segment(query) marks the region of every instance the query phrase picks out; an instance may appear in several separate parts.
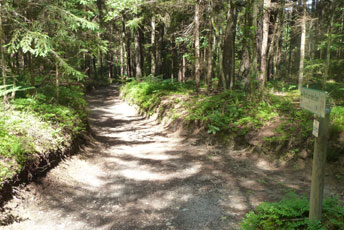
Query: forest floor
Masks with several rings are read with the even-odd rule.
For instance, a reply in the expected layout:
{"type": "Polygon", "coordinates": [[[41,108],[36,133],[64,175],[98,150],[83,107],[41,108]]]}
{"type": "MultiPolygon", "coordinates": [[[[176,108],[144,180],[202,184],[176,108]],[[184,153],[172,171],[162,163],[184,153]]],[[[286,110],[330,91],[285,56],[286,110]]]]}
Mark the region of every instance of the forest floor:
{"type": "MultiPolygon", "coordinates": [[[[237,149],[232,147],[210,146],[196,135],[181,135],[177,132],[172,132],[162,125],[157,124],[153,119],[146,119],[138,115],[135,109],[119,98],[118,86],[98,89],[88,97],[90,112],[90,124],[94,134],[87,145],[83,146],[79,154],[65,160],[43,177],[17,191],[14,198],[7,203],[4,210],[12,217],[13,223],[0,229],[51,230],[57,229],[78,230],[98,229],[129,230],[143,229],[152,230],[156,229],[195,230],[239,229],[240,222],[246,213],[264,201],[278,201],[289,191],[309,195],[311,172],[308,161],[304,167],[283,168],[275,166],[251,153],[248,149],[237,149]]],[[[325,194],[330,195],[336,194],[341,195],[344,187],[343,181],[327,176],[325,194]]]]}

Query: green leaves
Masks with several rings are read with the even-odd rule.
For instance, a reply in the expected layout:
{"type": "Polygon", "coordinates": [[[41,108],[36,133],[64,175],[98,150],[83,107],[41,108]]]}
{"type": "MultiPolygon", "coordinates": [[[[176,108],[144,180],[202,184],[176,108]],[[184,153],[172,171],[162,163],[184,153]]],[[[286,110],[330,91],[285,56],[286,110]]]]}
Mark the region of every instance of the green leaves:
{"type": "MultiPolygon", "coordinates": [[[[68,27],[70,29],[73,31],[77,31],[79,28],[87,30],[95,31],[95,30],[99,29],[99,25],[84,18],[75,14],[68,10],[63,8],[56,5],[50,5],[46,7],[46,12],[50,14],[55,15],[62,19],[62,20],[68,27]]],[[[64,27],[59,27],[62,28],[64,27]]]]}
{"type": "Polygon", "coordinates": [[[20,87],[22,86],[5,85],[1,85],[0,88],[0,97],[2,97],[13,92],[20,91],[29,90],[27,89],[32,89],[32,87],[24,88],[20,87]]]}
{"type": "Polygon", "coordinates": [[[255,212],[250,211],[243,220],[241,227],[242,230],[251,230],[257,229],[272,230],[276,229],[289,230],[305,229],[312,230],[335,229],[342,229],[344,226],[343,217],[344,219],[344,207],[338,205],[338,198],[332,197],[326,199],[323,204],[323,217],[322,222],[312,222],[308,220],[309,206],[307,197],[301,197],[293,193],[288,193],[281,201],[276,203],[264,202],[257,207],[255,212]]]}
{"type": "Polygon", "coordinates": [[[31,31],[27,29],[23,28],[24,29],[17,30],[12,37],[11,41],[5,46],[8,48],[8,52],[10,53],[14,53],[18,51],[20,48],[25,53],[29,52],[36,57],[39,56],[45,57],[46,56],[53,50],[51,42],[51,38],[47,35],[47,33],[39,31],[31,31]]]}
{"type": "Polygon", "coordinates": [[[133,30],[136,29],[140,28],[140,25],[143,19],[143,17],[136,17],[131,20],[128,20],[126,24],[126,28],[127,27],[133,30]]]}
{"type": "Polygon", "coordinates": [[[143,0],[108,0],[106,3],[109,8],[112,9],[108,12],[107,19],[107,20],[111,20],[111,19],[119,17],[124,13],[127,11],[129,11],[127,13],[137,14],[139,10],[139,6],[143,3],[143,0]]]}

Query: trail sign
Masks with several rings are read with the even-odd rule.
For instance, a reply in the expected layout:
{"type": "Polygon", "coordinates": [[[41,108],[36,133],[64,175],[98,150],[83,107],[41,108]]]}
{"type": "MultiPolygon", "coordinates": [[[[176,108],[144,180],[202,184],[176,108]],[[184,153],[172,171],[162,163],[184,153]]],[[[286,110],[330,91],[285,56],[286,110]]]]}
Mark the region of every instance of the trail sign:
{"type": "Polygon", "coordinates": [[[318,120],[314,120],[313,125],[313,134],[315,137],[319,137],[319,130],[320,122],[318,120]]]}
{"type": "Polygon", "coordinates": [[[300,106],[304,109],[309,111],[315,114],[316,118],[313,124],[313,135],[316,137],[314,150],[312,172],[312,179],[311,188],[310,203],[309,220],[321,220],[322,210],[322,202],[323,198],[324,186],[325,169],[327,149],[327,145],[329,134],[330,112],[331,112],[330,108],[327,108],[327,94],[323,91],[301,87],[301,93],[300,106]]]}
{"type": "Polygon", "coordinates": [[[304,109],[309,111],[323,118],[325,117],[326,113],[326,106],[327,94],[323,91],[302,87],[301,90],[300,106],[304,109]]]}

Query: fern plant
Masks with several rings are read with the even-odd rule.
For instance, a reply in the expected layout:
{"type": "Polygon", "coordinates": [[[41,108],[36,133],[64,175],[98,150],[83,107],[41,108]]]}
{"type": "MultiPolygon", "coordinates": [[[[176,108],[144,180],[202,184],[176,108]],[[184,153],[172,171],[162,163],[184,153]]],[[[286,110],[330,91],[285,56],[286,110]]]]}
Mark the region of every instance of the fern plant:
{"type": "Polygon", "coordinates": [[[277,229],[282,230],[296,230],[300,229],[309,230],[344,229],[344,207],[339,205],[338,197],[327,198],[323,203],[323,217],[321,221],[312,221],[308,220],[309,208],[308,200],[305,196],[301,197],[293,193],[289,193],[279,202],[264,202],[257,207],[255,211],[250,211],[243,220],[241,226],[242,230],[255,230],[259,229],[266,230],[273,230],[277,229]]]}

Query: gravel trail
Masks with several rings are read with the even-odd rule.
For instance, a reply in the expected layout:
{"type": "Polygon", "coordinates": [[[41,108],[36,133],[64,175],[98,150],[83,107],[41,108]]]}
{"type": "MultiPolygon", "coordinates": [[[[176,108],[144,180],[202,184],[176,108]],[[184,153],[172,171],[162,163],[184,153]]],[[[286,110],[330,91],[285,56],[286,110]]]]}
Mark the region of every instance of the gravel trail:
{"type": "Polygon", "coordinates": [[[264,200],[277,200],[289,190],[308,191],[310,175],[302,170],[288,170],[275,168],[265,161],[248,157],[246,150],[236,150],[224,149],[219,146],[207,146],[194,137],[181,136],[171,132],[154,121],[139,116],[133,107],[120,100],[117,87],[113,86],[96,90],[92,95],[88,96],[91,127],[94,133],[94,138],[80,150],[80,153],[62,162],[44,177],[28,185],[12,200],[6,205],[17,221],[0,229],[27,230],[56,230],[60,229],[73,230],[133,230],[140,229],[153,230],[157,229],[196,230],[238,229],[238,224],[245,213],[264,200]]]}

